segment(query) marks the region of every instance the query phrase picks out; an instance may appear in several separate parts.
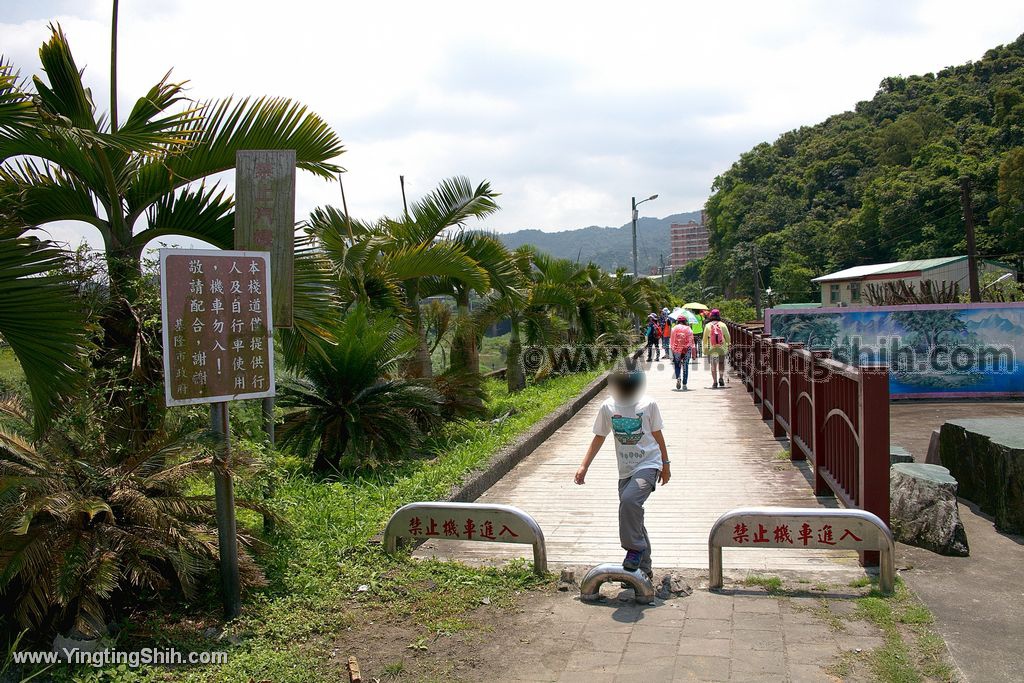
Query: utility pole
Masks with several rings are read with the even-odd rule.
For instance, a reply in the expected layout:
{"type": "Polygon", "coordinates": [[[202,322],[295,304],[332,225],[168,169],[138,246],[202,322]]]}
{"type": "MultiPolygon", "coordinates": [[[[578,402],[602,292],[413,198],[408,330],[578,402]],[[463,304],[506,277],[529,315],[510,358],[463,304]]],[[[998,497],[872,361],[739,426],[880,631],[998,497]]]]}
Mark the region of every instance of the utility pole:
{"type": "Polygon", "coordinates": [[[631,199],[632,242],[633,270],[634,279],[638,277],[638,266],[637,243],[637,216],[636,199],[634,195],[631,199]]]}
{"type": "Polygon", "coordinates": [[[403,202],[404,213],[407,220],[409,216],[406,198],[404,178],[404,175],[400,175],[400,183],[403,202]]]}
{"type": "Polygon", "coordinates": [[[753,287],[753,298],[756,315],[756,319],[760,320],[762,317],[762,310],[760,292],[760,286],[759,267],[757,257],[757,247],[755,242],[752,243],[753,287]]]}
{"type": "Polygon", "coordinates": [[[971,302],[981,302],[977,265],[973,213],[971,201],[971,194],[970,179],[966,176],[961,176],[960,180],[961,190],[961,200],[966,230],[966,239],[968,263],[968,273],[970,297],[971,302]]]}
{"type": "Polygon", "coordinates": [[[664,254],[662,253],[664,252],[660,253],[660,267],[659,272],[662,277],[664,277],[665,271],[664,254]]]}

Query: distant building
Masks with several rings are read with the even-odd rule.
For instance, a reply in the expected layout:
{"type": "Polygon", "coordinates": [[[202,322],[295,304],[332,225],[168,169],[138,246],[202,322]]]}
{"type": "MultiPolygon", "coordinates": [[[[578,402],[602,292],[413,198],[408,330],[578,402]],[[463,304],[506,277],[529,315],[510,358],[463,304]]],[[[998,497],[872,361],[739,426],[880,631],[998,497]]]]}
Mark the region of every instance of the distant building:
{"type": "Polygon", "coordinates": [[[692,220],[684,224],[671,224],[670,229],[671,252],[670,265],[673,270],[684,266],[691,261],[702,258],[708,254],[708,232],[705,221],[705,214],[702,210],[700,224],[692,220]]]}
{"type": "MultiPolygon", "coordinates": [[[[903,281],[919,290],[922,281],[931,280],[936,287],[958,285],[961,292],[969,291],[967,256],[949,257],[857,266],[812,279],[821,286],[821,306],[867,305],[866,291],[868,284],[883,285],[888,282],[903,281]]],[[[978,259],[978,275],[990,272],[1014,272],[1013,268],[997,262],[978,259]]]]}

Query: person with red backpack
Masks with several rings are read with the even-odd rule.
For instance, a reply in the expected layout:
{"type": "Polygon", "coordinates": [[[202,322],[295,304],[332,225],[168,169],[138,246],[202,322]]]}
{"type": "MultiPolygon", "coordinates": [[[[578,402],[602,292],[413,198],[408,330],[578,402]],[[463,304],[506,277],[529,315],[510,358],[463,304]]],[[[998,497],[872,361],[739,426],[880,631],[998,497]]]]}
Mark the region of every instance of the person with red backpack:
{"type": "Polygon", "coordinates": [[[695,346],[693,333],[685,319],[680,319],[672,329],[670,335],[670,344],[674,370],[675,386],[677,390],[682,389],[686,391],[689,368],[689,356],[695,346]]]}
{"type": "Polygon", "coordinates": [[[704,327],[703,342],[703,351],[710,361],[713,384],[713,388],[725,387],[725,360],[731,340],[727,326],[721,321],[720,310],[714,309],[710,312],[709,321],[704,327]]]}

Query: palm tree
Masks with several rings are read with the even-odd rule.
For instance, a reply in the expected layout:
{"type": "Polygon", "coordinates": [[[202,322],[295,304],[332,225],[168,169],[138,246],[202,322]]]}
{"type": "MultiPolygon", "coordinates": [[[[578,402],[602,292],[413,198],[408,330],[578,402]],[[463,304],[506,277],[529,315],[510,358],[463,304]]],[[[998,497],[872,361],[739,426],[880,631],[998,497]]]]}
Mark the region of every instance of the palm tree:
{"type": "MultiPolygon", "coordinates": [[[[0,338],[8,343],[21,364],[32,397],[37,433],[48,423],[58,402],[67,397],[80,381],[79,372],[85,344],[85,324],[74,291],[58,273],[65,263],[64,254],[48,241],[22,236],[24,226],[19,225],[12,206],[8,204],[6,209],[0,208],[0,338]]],[[[10,64],[0,60],[0,131],[13,131],[20,135],[33,135],[35,122],[33,101],[10,64]]],[[[0,167],[0,183],[4,170],[0,167]]]]}
{"type": "MultiPolygon", "coordinates": [[[[500,293],[507,292],[520,285],[521,275],[514,262],[510,251],[497,236],[480,231],[460,231],[448,238],[461,244],[469,256],[487,273],[489,286],[487,290],[476,292],[483,296],[493,289],[500,293]]],[[[453,294],[458,312],[451,347],[451,368],[455,371],[479,375],[480,365],[478,342],[481,332],[473,323],[470,308],[472,287],[464,281],[441,279],[436,282],[436,294],[453,294]]]]}
{"type": "Polygon", "coordinates": [[[431,377],[432,369],[419,303],[422,298],[435,294],[450,292],[454,284],[477,292],[489,290],[491,283],[487,268],[493,264],[478,262],[469,252],[484,241],[445,238],[445,230],[463,226],[471,220],[483,218],[497,211],[496,195],[485,181],[474,187],[466,177],[455,177],[443,181],[427,195],[412,204],[408,215],[397,219],[385,217],[373,222],[355,220],[333,207],[319,208],[312,213],[306,227],[330,262],[349,300],[390,309],[407,321],[410,330],[418,339],[407,373],[413,377],[431,377]]]}
{"type": "Polygon", "coordinates": [[[530,345],[558,340],[565,324],[554,312],[558,309],[567,310],[576,304],[573,289],[560,281],[547,281],[536,265],[537,261],[549,258],[539,254],[532,246],[526,245],[515,250],[512,254],[512,262],[518,271],[520,286],[503,292],[495,291],[490,294],[474,317],[479,328],[498,320],[507,319],[511,322],[509,344],[506,357],[506,381],[509,392],[521,391],[525,386],[525,369],[521,361],[523,334],[530,345]]]}
{"type": "Polygon", "coordinates": [[[403,453],[418,443],[426,431],[440,421],[445,400],[428,380],[400,377],[401,366],[418,341],[391,317],[372,318],[366,305],[356,304],[333,333],[334,344],[322,346],[323,353],[308,353],[298,364],[298,375],[285,377],[278,383],[278,403],[286,412],[280,435],[280,446],[299,454],[315,454],[313,469],[321,474],[336,471],[351,472],[362,467],[375,465],[381,458],[403,453]]]}
{"type": "MultiPolygon", "coordinates": [[[[116,592],[178,588],[188,598],[195,596],[199,579],[214,567],[218,558],[217,533],[211,522],[215,515],[214,497],[189,495],[187,491],[193,479],[210,471],[213,456],[202,433],[159,433],[128,454],[112,448],[100,435],[102,418],[92,401],[82,403],[86,413],[63,421],[34,442],[29,435],[31,417],[19,398],[0,399],[0,413],[5,425],[0,431],[0,515],[0,595],[6,616],[12,616],[24,627],[43,632],[73,628],[85,637],[99,636],[110,617],[109,604],[116,592]]],[[[241,576],[246,585],[260,585],[265,579],[245,549],[255,541],[246,531],[239,529],[241,576]]],[[[264,507],[240,499],[237,505],[270,514],[264,507]]],[[[229,466],[236,471],[243,460],[235,456],[229,466]]]]}
{"type": "MultiPolygon", "coordinates": [[[[19,225],[33,229],[62,219],[90,223],[103,238],[111,303],[102,320],[101,364],[116,373],[132,377],[128,387],[112,389],[112,402],[121,407],[127,439],[138,443],[159,424],[158,363],[146,345],[146,333],[133,303],[138,295],[142,250],[155,238],[172,235],[196,238],[224,249],[233,246],[233,198],[218,182],[205,182],[208,177],[234,167],[235,152],[246,149],[296,149],[298,167],[329,179],[340,169],[330,161],[344,150],[340,141],[326,123],[302,105],[283,98],[228,99],[194,103],[184,98],[183,83],[170,82],[167,75],[140,98],[120,124],[114,97],[108,116],[98,112],[61,28],[52,26],[52,35],[39,52],[45,79],[34,77],[33,107],[21,116],[32,121],[33,129],[0,123],[0,212],[13,216],[19,225]]],[[[116,93],[116,60],[110,86],[116,93]]]]}

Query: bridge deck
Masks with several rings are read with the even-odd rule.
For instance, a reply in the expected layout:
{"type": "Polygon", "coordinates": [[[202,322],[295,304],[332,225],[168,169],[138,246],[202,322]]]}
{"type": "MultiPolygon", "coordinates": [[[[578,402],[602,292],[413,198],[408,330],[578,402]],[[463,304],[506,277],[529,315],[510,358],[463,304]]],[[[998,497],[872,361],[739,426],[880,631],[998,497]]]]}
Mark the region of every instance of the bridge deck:
{"type": "MultiPolygon", "coordinates": [[[[675,392],[671,364],[652,364],[648,371],[648,393],[658,400],[665,422],[665,435],[674,476],[667,486],[659,486],[646,505],[646,522],[652,541],[655,568],[708,568],[707,540],[710,527],[721,514],[736,507],[759,505],[806,507],[836,507],[835,500],[815,497],[809,482],[809,468],[776,458],[786,442],[775,439],[742,385],[734,379],[726,388],[712,391],[710,374],[702,359],[699,365],[691,365],[689,392],[675,392]]],[[[621,558],[617,532],[616,466],[612,442],[607,441],[593,464],[585,486],[576,486],[571,479],[592,437],[592,427],[597,408],[606,395],[602,393],[479,500],[517,506],[534,516],[546,534],[549,562],[555,565],[591,565],[621,558]]],[[[726,549],[723,556],[725,569],[772,570],[848,570],[856,568],[856,553],[845,551],[726,549]]],[[[455,542],[426,543],[416,554],[458,559],[473,563],[485,563],[532,555],[528,545],[455,542]]]]}

